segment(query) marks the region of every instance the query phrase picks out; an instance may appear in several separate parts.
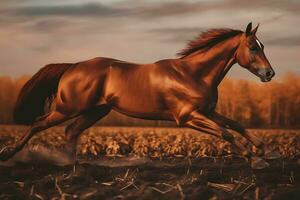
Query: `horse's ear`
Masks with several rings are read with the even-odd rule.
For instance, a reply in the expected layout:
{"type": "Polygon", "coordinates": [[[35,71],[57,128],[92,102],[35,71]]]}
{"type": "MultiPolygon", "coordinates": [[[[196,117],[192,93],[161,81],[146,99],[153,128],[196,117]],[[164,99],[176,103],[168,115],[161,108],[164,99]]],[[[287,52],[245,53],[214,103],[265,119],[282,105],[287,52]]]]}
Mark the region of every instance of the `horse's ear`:
{"type": "Polygon", "coordinates": [[[248,36],[251,34],[252,26],[252,22],[251,22],[247,25],[245,33],[247,37],[248,36]]]}
{"type": "Polygon", "coordinates": [[[258,29],[259,25],[259,23],[251,32],[251,34],[255,35],[258,29]]]}

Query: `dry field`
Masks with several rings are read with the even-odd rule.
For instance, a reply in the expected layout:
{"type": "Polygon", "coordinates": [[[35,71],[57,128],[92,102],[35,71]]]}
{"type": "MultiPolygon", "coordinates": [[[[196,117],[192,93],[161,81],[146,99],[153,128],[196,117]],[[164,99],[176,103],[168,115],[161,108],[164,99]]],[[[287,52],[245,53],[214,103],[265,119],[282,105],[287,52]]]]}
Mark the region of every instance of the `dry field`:
{"type": "MultiPolygon", "coordinates": [[[[70,163],[69,158],[64,152],[66,142],[63,127],[57,127],[45,131],[34,137],[22,152],[17,155],[11,160],[0,165],[0,199],[167,199],[171,198],[176,199],[300,199],[300,130],[248,130],[252,133],[259,135],[266,144],[266,150],[277,150],[283,155],[281,159],[269,160],[270,167],[262,170],[252,170],[245,159],[234,154],[230,144],[219,139],[187,129],[171,128],[133,128],[111,127],[93,127],[82,134],[77,145],[77,164],[70,163]]],[[[27,127],[19,126],[0,126],[0,147],[11,144],[20,137],[27,127]]],[[[256,149],[248,145],[255,153],[256,149]]]]}

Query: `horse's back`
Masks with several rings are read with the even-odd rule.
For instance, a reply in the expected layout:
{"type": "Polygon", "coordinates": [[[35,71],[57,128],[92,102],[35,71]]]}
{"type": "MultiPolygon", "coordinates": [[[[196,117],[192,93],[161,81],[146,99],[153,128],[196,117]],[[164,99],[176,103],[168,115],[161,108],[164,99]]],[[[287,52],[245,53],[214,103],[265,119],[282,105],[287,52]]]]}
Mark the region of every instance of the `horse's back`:
{"type": "MultiPolygon", "coordinates": [[[[134,111],[134,108],[141,108],[146,109],[155,106],[151,104],[151,98],[155,98],[155,92],[150,90],[154,87],[151,87],[151,70],[153,70],[153,64],[143,65],[136,64],[110,58],[99,57],[79,63],[64,73],[60,80],[56,98],[56,104],[57,108],[69,113],[81,111],[100,104],[109,104],[120,109],[125,108],[134,111]],[[148,103],[150,105],[144,105],[148,103]]],[[[153,108],[148,111],[151,112],[153,108]]]]}

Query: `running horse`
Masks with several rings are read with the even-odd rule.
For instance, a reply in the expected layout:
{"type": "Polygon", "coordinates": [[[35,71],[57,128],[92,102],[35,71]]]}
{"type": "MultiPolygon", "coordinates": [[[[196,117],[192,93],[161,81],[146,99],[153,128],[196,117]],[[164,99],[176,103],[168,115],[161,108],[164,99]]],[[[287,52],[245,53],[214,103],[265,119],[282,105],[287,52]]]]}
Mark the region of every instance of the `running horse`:
{"type": "Polygon", "coordinates": [[[14,115],[16,123],[31,125],[29,129],[15,145],[7,146],[0,151],[0,159],[4,162],[20,151],[32,136],[41,131],[62,123],[70,119],[77,118],[65,128],[65,132],[69,146],[75,148],[76,142],[79,135],[113,110],[131,117],[145,119],[174,121],[180,126],[189,127],[198,131],[216,136],[229,142],[245,156],[253,157],[251,151],[246,148],[244,144],[236,139],[228,129],[236,131],[261,150],[264,144],[257,136],[250,134],[237,122],[223,116],[215,111],[218,98],[218,86],[232,66],[236,63],[250,71],[264,82],[270,81],[275,74],[264,53],[264,46],[258,39],[256,35],[258,26],[252,30],[252,23],[248,23],[245,31],[229,29],[212,29],[203,33],[196,39],[188,43],[187,47],[178,54],[180,58],[161,60],[151,64],[137,64],[110,58],[100,57],[77,63],[71,63],[49,64],[38,71],[24,86],[21,90],[15,106],[14,115]],[[50,98],[55,104],[55,108],[47,114],[44,113],[45,101],[50,98]]]}

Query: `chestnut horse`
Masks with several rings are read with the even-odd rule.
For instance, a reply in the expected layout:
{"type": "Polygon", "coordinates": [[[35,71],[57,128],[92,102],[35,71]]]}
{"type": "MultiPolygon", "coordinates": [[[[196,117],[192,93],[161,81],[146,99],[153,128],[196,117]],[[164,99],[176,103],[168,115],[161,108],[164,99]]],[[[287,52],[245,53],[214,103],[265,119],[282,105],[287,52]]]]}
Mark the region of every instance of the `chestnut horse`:
{"type": "Polygon", "coordinates": [[[251,155],[250,151],[226,129],[231,129],[238,132],[258,148],[264,145],[257,136],[251,135],[238,123],[221,115],[215,111],[218,98],[218,86],[232,66],[237,63],[257,76],[264,82],[270,81],[275,74],[264,53],[264,46],[256,36],[258,26],[252,30],[252,23],[249,23],[245,32],[231,29],[212,29],[202,34],[195,40],[190,42],[187,47],[178,54],[181,58],[161,60],[151,64],[137,64],[110,58],[99,57],[89,60],[72,64],[50,64],[41,69],[27,82],[20,92],[15,108],[14,115],[16,122],[32,126],[15,145],[3,148],[0,153],[0,160],[6,160],[12,157],[16,152],[20,151],[32,136],[41,131],[62,123],[73,118],[77,119],[67,126],[65,132],[71,146],[75,147],[78,135],[105,116],[112,110],[119,112],[131,117],[155,120],[166,120],[175,121],[178,125],[187,127],[222,138],[237,148],[245,155],[251,155]],[[54,110],[44,115],[44,108],[45,100],[51,98],[56,105],[54,110]]]}

